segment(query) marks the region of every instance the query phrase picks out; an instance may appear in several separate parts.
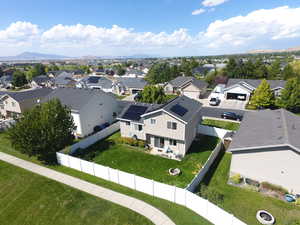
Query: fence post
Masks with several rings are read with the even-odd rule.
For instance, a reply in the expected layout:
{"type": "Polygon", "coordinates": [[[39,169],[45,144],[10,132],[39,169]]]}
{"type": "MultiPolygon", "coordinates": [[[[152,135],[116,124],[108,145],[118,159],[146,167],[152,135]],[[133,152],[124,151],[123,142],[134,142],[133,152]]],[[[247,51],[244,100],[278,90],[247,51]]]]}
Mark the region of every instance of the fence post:
{"type": "Polygon", "coordinates": [[[108,180],[111,181],[110,176],[110,168],[109,167],[105,167],[107,168],[108,180]]]}
{"type": "Polygon", "coordinates": [[[93,173],[94,177],[95,175],[95,163],[92,163],[93,173]]]}
{"type": "Polygon", "coordinates": [[[187,190],[185,188],[185,193],[184,197],[185,195],[184,199],[185,197],[184,202],[185,202],[184,205],[186,208],[187,204],[187,190]]]}
{"type": "Polygon", "coordinates": [[[154,180],[150,180],[152,181],[152,192],[153,194],[151,195],[155,196],[155,191],[154,190],[155,188],[155,184],[154,180]]]}
{"type": "Polygon", "coordinates": [[[174,186],[174,204],[176,201],[176,186],[174,186]]]}
{"type": "Polygon", "coordinates": [[[121,171],[117,170],[117,180],[118,184],[120,184],[119,177],[119,172],[121,171]]]}
{"type": "Polygon", "coordinates": [[[80,166],[80,171],[83,172],[81,163],[82,161],[80,158],[80,164],[79,162],[80,166]]]}
{"type": "Polygon", "coordinates": [[[133,174],[134,178],[134,190],[136,190],[136,176],[137,175],[133,174]]]}

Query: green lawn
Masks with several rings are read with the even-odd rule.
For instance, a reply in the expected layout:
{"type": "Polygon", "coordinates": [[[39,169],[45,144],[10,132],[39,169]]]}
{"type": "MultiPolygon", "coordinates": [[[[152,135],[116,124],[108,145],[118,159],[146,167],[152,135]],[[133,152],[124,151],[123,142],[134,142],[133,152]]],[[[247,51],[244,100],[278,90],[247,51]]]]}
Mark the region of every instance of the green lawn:
{"type": "Polygon", "coordinates": [[[83,224],[87,225],[102,224],[108,225],[125,224],[129,224],[133,225],[140,224],[152,224],[148,219],[128,209],[99,198],[90,195],[57,182],[32,173],[22,169],[0,161],[0,217],[1,225],[22,225],[20,224],[36,225],[40,224],[47,225],[79,225],[83,224]]]}
{"type": "Polygon", "coordinates": [[[205,163],[219,140],[218,138],[207,136],[202,136],[200,140],[193,143],[188,153],[181,162],[180,161],[164,158],[159,156],[151,155],[145,152],[144,149],[134,148],[127,145],[117,144],[114,141],[120,137],[119,131],[108,138],[97,143],[89,148],[84,150],[86,154],[81,157],[95,162],[99,164],[107,166],[154,180],[183,188],[187,186],[205,163]],[[178,168],[183,172],[178,176],[172,176],[167,173],[170,168],[178,168]]]}
{"type": "Polygon", "coordinates": [[[233,130],[235,131],[239,129],[240,125],[239,123],[234,122],[230,122],[218,120],[206,119],[205,119],[202,121],[202,125],[204,125],[216,127],[229,130],[233,130]]]}
{"type": "MultiPolygon", "coordinates": [[[[192,211],[187,208],[159,198],[156,198],[146,194],[128,188],[96,177],[73,169],[62,166],[47,166],[50,168],[55,170],[81,179],[112,190],[137,198],[150,204],[157,208],[163,212],[173,220],[176,225],[211,225],[211,223],[207,221],[192,211]]],[[[0,133],[0,151],[13,155],[19,158],[33,162],[42,165],[36,158],[32,157],[31,158],[13,149],[10,144],[5,135],[0,133]]]]}
{"type": "Polygon", "coordinates": [[[298,225],[300,221],[300,207],[296,207],[295,205],[273,198],[265,196],[257,192],[232,186],[227,184],[227,182],[230,166],[231,154],[227,153],[226,154],[222,154],[213,166],[213,168],[210,173],[205,179],[204,184],[208,185],[211,188],[216,190],[220,193],[224,195],[224,201],[219,205],[228,212],[230,212],[243,221],[250,225],[260,225],[256,220],[256,212],[261,209],[266,210],[273,214],[276,219],[276,224],[281,225],[298,225]]]}

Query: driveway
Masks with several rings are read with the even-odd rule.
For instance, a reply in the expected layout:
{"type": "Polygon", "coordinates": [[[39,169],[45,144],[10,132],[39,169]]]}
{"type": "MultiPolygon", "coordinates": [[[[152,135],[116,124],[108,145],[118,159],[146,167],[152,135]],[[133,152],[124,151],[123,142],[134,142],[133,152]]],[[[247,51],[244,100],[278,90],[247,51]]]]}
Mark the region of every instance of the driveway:
{"type": "Polygon", "coordinates": [[[199,99],[199,100],[203,105],[203,107],[207,107],[220,108],[224,109],[241,110],[245,110],[245,109],[247,102],[248,101],[231,100],[222,99],[220,104],[217,106],[210,106],[209,103],[210,98],[207,98],[203,99],[199,99]]]}
{"type": "Polygon", "coordinates": [[[239,115],[243,116],[246,111],[242,110],[236,110],[220,108],[212,107],[203,107],[201,111],[201,115],[205,117],[221,118],[221,115],[225,112],[230,112],[228,111],[236,113],[239,115]]]}

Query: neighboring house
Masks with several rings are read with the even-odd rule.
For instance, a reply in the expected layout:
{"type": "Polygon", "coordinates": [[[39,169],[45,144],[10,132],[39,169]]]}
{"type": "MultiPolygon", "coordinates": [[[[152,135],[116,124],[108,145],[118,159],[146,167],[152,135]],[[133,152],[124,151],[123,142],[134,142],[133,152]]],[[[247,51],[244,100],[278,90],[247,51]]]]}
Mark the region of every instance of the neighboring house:
{"type": "Polygon", "coordinates": [[[234,137],[228,151],[232,153],[231,167],[230,168],[231,175],[239,174],[246,178],[249,178],[261,182],[265,181],[273,184],[282,186],[295,193],[300,194],[300,181],[299,177],[300,165],[300,117],[283,109],[277,110],[267,110],[255,112],[247,112],[244,116],[244,118],[240,128],[234,137]]]}
{"type": "Polygon", "coordinates": [[[143,71],[135,69],[129,69],[125,72],[127,73],[122,77],[126,76],[124,77],[135,77],[133,78],[137,77],[142,78],[146,75],[145,74],[143,71]]]}
{"type": "MultiPolygon", "coordinates": [[[[229,79],[227,83],[226,87],[224,90],[225,99],[233,99],[237,100],[248,101],[250,98],[251,94],[253,94],[254,90],[259,86],[262,80],[256,79],[229,79]]],[[[275,96],[279,96],[281,92],[285,85],[286,81],[282,80],[267,80],[268,84],[269,83],[271,88],[274,92],[275,96]]]]}
{"type": "Polygon", "coordinates": [[[76,83],[76,81],[77,80],[73,79],[73,74],[68,72],[62,71],[64,72],[59,73],[55,78],[54,76],[54,85],[57,87],[75,87],[76,83]]]}
{"type": "Polygon", "coordinates": [[[41,76],[37,76],[33,78],[31,82],[31,86],[35,88],[38,87],[49,87],[53,86],[53,79],[49,77],[46,75],[39,75],[41,76]]]}
{"type": "Polygon", "coordinates": [[[149,83],[142,78],[134,78],[118,77],[120,78],[116,78],[116,80],[114,84],[113,85],[113,92],[119,95],[124,94],[135,94],[144,89],[144,87],[149,83]]]}
{"type": "Polygon", "coordinates": [[[201,95],[205,94],[208,83],[204,81],[196,79],[197,78],[191,77],[179,76],[168,83],[164,88],[165,92],[170,94],[179,93],[193,99],[199,99],[201,95]]]}
{"type": "Polygon", "coordinates": [[[6,92],[0,91],[0,119],[5,117],[5,115],[4,102],[2,101],[2,97],[6,94],[8,93],[6,92]]]}
{"type": "Polygon", "coordinates": [[[76,85],[76,87],[81,88],[99,89],[103,90],[105,92],[112,92],[113,90],[113,82],[105,77],[95,76],[89,76],[79,81],[76,85]]]}
{"type": "Polygon", "coordinates": [[[13,86],[12,83],[12,78],[13,80],[12,76],[8,76],[7,75],[0,77],[0,88],[3,88],[8,89],[12,87],[13,86]]]}
{"type": "Polygon", "coordinates": [[[45,98],[45,96],[52,92],[52,89],[48,88],[38,88],[40,89],[36,89],[19,92],[6,92],[0,99],[3,103],[3,108],[2,110],[4,117],[9,118],[18,117],[27,110],[32,108],[33,107],[45,98]]]}
{"type": "Polygon", "coordinates": [[[68,106],[71,110],[71,114],[73,118],[76,128],[75,135],[80,137],[84,137],[94,132],[94,128],[105,123],[110,123],[114,122],[117,116],[118,110],[118,104],[116,99],[111,95],[106,93],[101,90],[89,89],[67,88],[57,88],[44,99],[44,101],[48,101],[56,98],[60,100],[62,104],[68,106]]]}
{"type": "Polygon", "coordinates": [[[152,148],[154,153],[166,156],[173,159],[180,159],[185,156],[186,153],[190,147],[196,135],[198,126],[201,119],[200,111],[202,104],[185,96],[180,96],[163,105],[158,105],[138,103],[127,105],[119,117],[120,123],[121,136],[124,137],[134,138],[146,141],[148,145],[152,148]]]}

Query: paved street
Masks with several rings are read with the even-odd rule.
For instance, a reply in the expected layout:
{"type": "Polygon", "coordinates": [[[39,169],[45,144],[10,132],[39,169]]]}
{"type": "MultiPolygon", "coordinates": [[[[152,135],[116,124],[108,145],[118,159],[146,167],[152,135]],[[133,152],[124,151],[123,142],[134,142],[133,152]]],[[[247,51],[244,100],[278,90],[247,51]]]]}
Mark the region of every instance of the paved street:
{"type": "Polygon", "coordinates": [[[221,118],[221,114],[225,112],[234,112],[238,114],[238,115],[242,115],[243,116],[246,111],[242,110],[238,110],[228,109],[212,107],[203,107],[201,111],[201,115],[203,116],[210,117],[221,118]]]}
{"type": "Polygon", "coordinates": [[[110,201],[114,203],[130,209],[146,217],[156,225],[175,225],[170,218],[160,211],[152,206],[142,201],[137,199],[99,186],[85,181],[47,168],[15,157],[4,153],[0,152],[0,160],[1,160],[40,175],[67,185],[90,194],[103,199],[110,201]]]}

